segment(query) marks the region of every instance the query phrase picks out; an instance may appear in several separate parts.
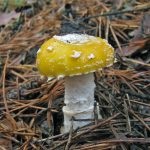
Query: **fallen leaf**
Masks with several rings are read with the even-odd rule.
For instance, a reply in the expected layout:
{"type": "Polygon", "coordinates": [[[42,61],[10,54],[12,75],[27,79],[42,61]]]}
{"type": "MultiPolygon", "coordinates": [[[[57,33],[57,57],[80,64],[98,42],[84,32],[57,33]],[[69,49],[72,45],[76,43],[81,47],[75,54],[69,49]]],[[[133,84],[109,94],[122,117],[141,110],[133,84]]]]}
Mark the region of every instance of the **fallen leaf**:
{"type": "Polygon", "coordinates": [[[150,42],[150,39],[146,38],[148,39],[143,39],[145,38],[142,39],[133,41],[129,43],[129,46],[123,47],[122,46],[122,50],[121,52],[118,48],[117,50],[121,57],[122,56],[129,56],[135,53],[141,51],[139,50],[143,50],[142,49],[146,44],[146,43],[150,42]]]}
{"type": "Polygon", "coordinates": [[[143,38],[143,36],[149,36],[150,34],[150,13],[148,13],[144,15],[141,21],[140,27],[136,30],[135,31],[133,35],[134,35],[134,38],[131,40],[134,41],[138,39],[143,38]]]}
{"type": "Polygon", "coordinates": [[[14,11],[12,11],[9,13],[4,12],[6,13],[0,13],[0,25],[5,25],[11,21],[13,19],[19,18],[20,14],[21,13],[17,13],[14,11]]]}
{"type": "Polygon", "coordinates": [[[115,9],[119,9],[122,8],[123,4],[124,4],[125,0],[113,0],[112,3],[113,1],[113,6],[115,9]]]}
{"type": "MultiPolygon", "coordinates": [[[[0,137],[0,150],[12,150],[12,144],[11,140],[4,138],[0,137]]],[[[2,135],[1,134],[1,136],[2,136],[2,135]]]]}
{"type": "Polygon", "coordinates": [[[121,52],[118,48],[117,51],[118,52],[120,56],[129,56],[135,53],[140,51],[149,41],[150,43],[150,37],[149,39],[150,35],[150,13],[146,13],[148,14],[145,14],[141,20],[141,23],[138,29],[135,30],[133,34],[134,37],[130,40],[129,45],[125,47],[122,47],[122,51],[121,52]]]}

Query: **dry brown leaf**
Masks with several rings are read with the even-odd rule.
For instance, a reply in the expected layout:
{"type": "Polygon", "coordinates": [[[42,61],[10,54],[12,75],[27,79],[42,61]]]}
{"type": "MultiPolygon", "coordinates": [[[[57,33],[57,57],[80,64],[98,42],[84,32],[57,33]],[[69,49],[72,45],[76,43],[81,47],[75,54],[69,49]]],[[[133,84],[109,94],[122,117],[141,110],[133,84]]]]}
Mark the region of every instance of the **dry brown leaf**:
{"type": "Polygon", "coordinates": [[[12,144],[11,140],[4,138],[0,138],[0,150],[12,150],[12,144]]]}
{"type": "Polygon", "coordinates": [[[143,48],[146,44],[146,43],[150,42],[150,39],[149,38],[145,38],[145,37],[149,37],[150,35],[150,13],[148,13],[144,15],[141,21],[141,23],[138,29],[134,31],[134,37],[130,42],[128,46],[124,47],[122,47],[122,52],[120,52],[117,48],[118,53],[122,56],[129,56],[137,52],[143,48]]]}
{"type": "Polygon", "coordinates": [[[137,52],[142,49],[145,45],[147,43],[149,42],[147,41],[150,41],[149,39],[139,39],[141,40],[131,41],[129,45],[130,46],[127,46],[122,48],[122,52],[121,52],[118,50],[117,50],[121,56],[129,56],[137,52]]]}
{"type": "Polygon", "coordinates": [[[5,25],[11,21],[13,19],[19,18],[20,14],[21,13],[17,13],[14,11],[9,12],[11,13],[8,13],[4,12],[6,13],[1,13],[0,16],[0,25],[5,25]]]}
{"type": "Polygon", "coordinates": [[[118,9],[122,8],[123,4],[124,4],[125,0],[114,0],[112,1],[113,3],[113,7],[117,9],[118,9]]]}

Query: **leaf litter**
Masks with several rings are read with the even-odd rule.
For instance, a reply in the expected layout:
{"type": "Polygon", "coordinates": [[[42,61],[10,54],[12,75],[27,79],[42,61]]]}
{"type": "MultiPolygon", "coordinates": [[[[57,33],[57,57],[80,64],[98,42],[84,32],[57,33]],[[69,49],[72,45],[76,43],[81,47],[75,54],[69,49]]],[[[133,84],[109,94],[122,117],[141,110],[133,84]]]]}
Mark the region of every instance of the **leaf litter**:
{"type": "Polygon", "coordinates": [[[40,7],[34,3],[33,8],[36,7],[37,11],[32,11],[33,15],[28,15],[28,6],[23,12],[20,10],[21,15],[18,21],[4,23],[0,28],[0,112],[0,148],[9,150],[16,149],[52,149],[66,149],[96,150],[103,149],[112,149],[119,150],[133,149],[146,150],[150,148],[150,74],[149,27],[149,12],[150,4],[147,0],[125,1],[112,1],[108,0],[102,1],[95,0],[91,1],[87,0],[83,1],[75,0],[77,1],[50,0],[52,1],[44,1],[40,7]],[[71,129],[69,133],[60,134],[60,129],[62,124],[63,118],[62,112],[64,91],[64,80],[49,79],[48,82],[46,77],[41,77],[36,68],[35,61],[36,53],[43,42],[54,35],[66,33],[85,33],[97,36],[107,39],[112,46],[116,49],[116,60],[113,66],[102,70],[95,73],[95,83],[96,81],[95,97],[96,103],[103,118],[98,120],[96,113],[92,123],[75,131],[71,129]]]}

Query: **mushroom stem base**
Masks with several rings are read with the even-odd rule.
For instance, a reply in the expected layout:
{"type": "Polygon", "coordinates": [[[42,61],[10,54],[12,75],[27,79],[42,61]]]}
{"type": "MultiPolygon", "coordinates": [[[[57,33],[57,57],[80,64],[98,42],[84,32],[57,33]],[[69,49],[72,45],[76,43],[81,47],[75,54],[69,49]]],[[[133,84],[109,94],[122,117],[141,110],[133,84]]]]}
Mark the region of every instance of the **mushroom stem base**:
{"type": "Polygon", "coordinates": [[[78,121],[73,121],[73,129],[76,129],[77,127],[81,127],[91,122],[91,118],[92,120],[94,117],[93,111],[94,107],[94,90],[95,88],[94,77],[93,73],[89,73],[91,74],[82,75],[71,77],[66,77],[65,80],[65,102],[66,106],[63,107],[64,118],[64,122],[63,133],[69,131],[72,123],[71,122],[72,117],[73,117],[78,121]]]}

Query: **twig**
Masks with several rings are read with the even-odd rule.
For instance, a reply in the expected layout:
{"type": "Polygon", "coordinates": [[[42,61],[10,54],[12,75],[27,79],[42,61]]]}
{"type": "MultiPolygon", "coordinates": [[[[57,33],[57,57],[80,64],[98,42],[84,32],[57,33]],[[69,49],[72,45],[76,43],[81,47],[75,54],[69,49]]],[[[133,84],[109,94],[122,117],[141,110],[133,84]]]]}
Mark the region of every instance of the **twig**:
{"type": "Polygon", "coordinates": [[[143,143],[141,144],[145,143],[143,144],[150,143],[150,138],[124,138],[126,139],[122,138],[124,139],[114,139],[101,141],[97,144],[93,145],[89,145],[89,146],[85,148],[81,146],[80,147],[76,147],[75,149],[86,150],[90,150],[96,148],[101,147],[101,145],[106,144],[115,144],[116,145],[120,143],[129,143],[127,144],[132,143],[143,143]]]}
{"type": "Polygon", "coordinates": [[[128,107],[126,101],[124,101],[124,109],[125,115],[127,122],[127,128],[130,133],[131,131],[131,125],[130,118],[128,112],[128,107]]]}
{"type": "Polygon", "coordinates": [[[130,102],[134,103],[145,106],[150,107],[150,104],[145,103],[134,100],[129,100],[125,99],[126,101],[130,101],[130,102]]]}
{"type": "Polygon", "coordinates": [[[66,145],[65,150],[69,150],[69,147],[71,142],[73,130],[73,117],[71,120],[71,125],[69,135],[68,141],[66,145]]]}
{"type": "Polygon", "coordinates": [[[69,133],[68,132],[66,133],[57,135],[46,138],[34,141],[34,143],[36,143],[45,142],[45,141],[59,138],[63,136],[67,136],[69,133]]]}
{"type": "MultiPolygon", "coordinates": [[[[90,132],[95,129],[106,124],[107,123],[108,123],[113,119],[119,116],[121,114],[119,113],[115,114],[114,116],[110,117],[107,119],[101,122],[100,122],[96,125],[94,125],[89,129],[78,134],[73,137],[72,136],[72,140],[73,140],[80,137],[81,136],[82,136],[87,133],[90,132]]],[[[52,150],[54,150],[59,147],[65,144],[68,140],[65,140],[59,144],[51,149],[52,150]]]]}
{"type": "Polygon", "coordinates": [[[150,100],[150,95],[140,94],[134,92],[129,90],[123,89],[124,90],[120,89],[121,92],[128,93],[130,95],[140,98],[150,100]]]}
{"type": "Polygon", "coordinates": [[[133,110],[129,110],[130,113],[136,118],[144,125],[146,129],[150,131],[150,127],[145,123],[145,121],[136,114],[135,114],[133,110]]]}
{"type": "Polygon", "coordinates": [[[98,118],[99,110],[98,109],[97,102],[94,102],[94,120],[96,125],[98,122],[98,118]]]}
{"type": "MultiPolygon", "coordinates": [[[[115,131],[114,127],[110,124],[110,127],[113,133],[117,139],[121,138],[123,136],[121,136],[115,131]]],[[[120,144],[120,145],[122,149],[123,150],[127,150],[125,146],[121,143],[120,144]]],[[[123,138],[126,138],[124,135],[123,138]]]]}
{"type": "Polygon", "coordinates": [[[93,125],[90,129],[87,130],[82,132],[83,133],[80,133],[73,137],[73,139],[75,139],[79,137],[80,137],[80,136],[92,131],[93,130],[109,122],[113,119],[120,115],[120,113],[115,114],[114,116],[110,117],[107,119],[103,121],[98,123],[97,125],[93,125]]]}
{"type": "Polygon", "coordinates": [[[10,50],[7,54],[7,56],[4,67],[3,72],[3,81],[2,79],[3,85],[2,84],[3,94],[3,99],[5,107],[7,114],[11,115],[10,114],[10,111],[9,111],[6,98],[5,87],[5,79],[7,66],[9,58],[10,50]]]}
{"type": "Polygon", "coordinates": [[[117,37],[112,26],[111,25],[110,23],[110,29],[114,38],[117,45],[122,55],[122,52],[123,54],[121,46],[117,37]]]}
{"type": "Polygon", "coordinates": [[[135,8],[128,10],[117,11],[113,12],[109,12],[101,14],[93,15],[94,16],[89,16],[85,18],[82,19],[82,21],[89,20],[87,19],[95,18],[103,16],[109,16],[121,14],[128,13],[136,11],[146,10],[150,9],[150,3],[147,4],[147,5],[141,8],[135,8]]]}
{"type": "Polygon", "coordinates": [[[145,66],[146,66],[150,67],[150,64],[139,61],[134,59],[123,57],[123,59],[124,61],[133,63],[138,64],[145,66]]]}

